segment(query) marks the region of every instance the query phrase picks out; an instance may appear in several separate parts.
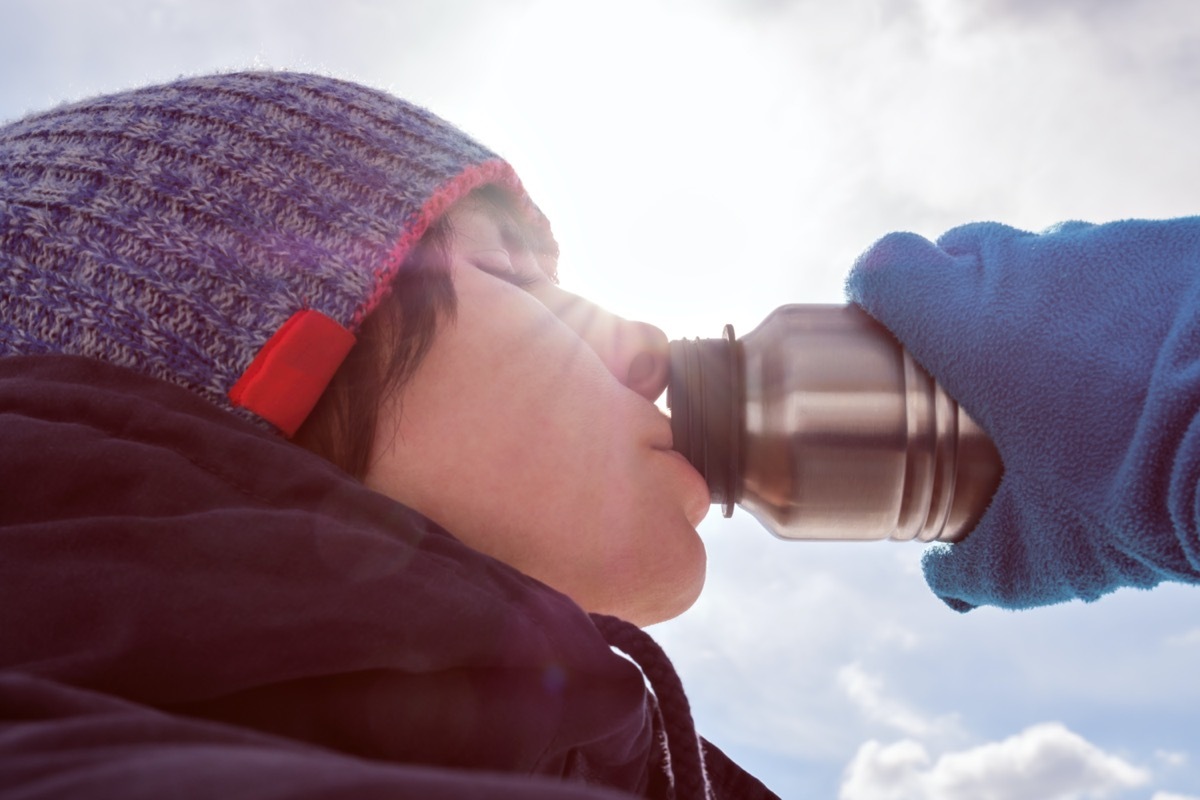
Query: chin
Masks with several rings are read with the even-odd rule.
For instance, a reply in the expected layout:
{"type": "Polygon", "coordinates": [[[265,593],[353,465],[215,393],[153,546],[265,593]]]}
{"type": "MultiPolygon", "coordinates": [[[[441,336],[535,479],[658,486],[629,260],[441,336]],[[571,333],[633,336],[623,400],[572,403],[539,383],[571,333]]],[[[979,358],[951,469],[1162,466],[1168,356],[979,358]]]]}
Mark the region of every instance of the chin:
{"type": "Polygon", "coordinates": [[[640,627],[645,627],[670,620],[682,614],[694,605],[704,587],[706,572],[706,553],[700,537],[694,534],[694,551],[688,553],[684,560],[675,562],[675,569],[666,574],[661,572],[644,580],[640,585],[630,588],[623,597],[612,599],[609,610],[588,609],[622,618],[640,627]]]}

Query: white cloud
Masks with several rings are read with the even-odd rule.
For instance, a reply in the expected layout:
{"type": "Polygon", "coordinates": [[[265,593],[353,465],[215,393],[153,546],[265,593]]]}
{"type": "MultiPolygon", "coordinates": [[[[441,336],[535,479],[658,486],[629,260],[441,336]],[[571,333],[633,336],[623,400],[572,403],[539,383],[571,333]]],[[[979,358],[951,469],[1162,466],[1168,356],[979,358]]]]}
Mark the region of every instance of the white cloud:
{"type": "Polygon", "coordinates": [[[1151,800],[1200,800],[1200,797],[1193,795],[1184,795],[1171,792],[1157,792],[1152,796],[1151,800]]]}
{"type": "Polygon", "coordinates": [[[922,745],[912,740],[905,740],[891,745],[884,745],[875,741],[869,741],[863,744],[848,768],[839,796],[840,800],[916,800],[928,796],[923,785],[925,776],[929,774],[930,756],[922,745]]]}
{"type": "Polygon", "coordinates": [[[1181,767],[1187,764],[1188,758],[1187,753],[1175,751],[1157,750],[1154,756],[1161,762],[1170,767],[1181,767]]]}
{"type": "Polygon", "coordinates": [[[1057,723],[1042,723],[1002,741],[943,755],[934,762],[922,744],[910,739],[886,746],[873,740],[862,745],[846,771],[839,800],[1028,800],[1081,800],[1106,797],[1115,792],[1145,785],[1150,779],[1149,772],[1099,748],[1057,723]]]}
{"type": "Polygon", "coordinates": [[[954,717],[930,718],[902,701],[890,696],[885,692],[884,681],[880,676],[868,673],[857,661],[839,668],[837,675],[837,685],[868,719],[895,728],[908,735],[925,738],[955,727],[954,717]]]}

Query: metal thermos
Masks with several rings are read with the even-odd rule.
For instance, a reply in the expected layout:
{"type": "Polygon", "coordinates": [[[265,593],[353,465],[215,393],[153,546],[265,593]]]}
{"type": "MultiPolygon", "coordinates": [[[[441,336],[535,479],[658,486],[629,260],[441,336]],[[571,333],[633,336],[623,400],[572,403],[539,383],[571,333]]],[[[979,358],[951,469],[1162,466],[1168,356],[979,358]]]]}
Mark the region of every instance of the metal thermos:
{"type": "Polygon", "coordinates": [[[728,325],[722,338],[671,341],[668,396],[675,447],[707,480],[713,501],[730,517],[735,504],[742,506],[777,536],[788,539],[955,541],[968,533],[978,521],[998,485],[1003,469],[991,439],[917,363],[889,332],[856,306],[786,305],[772,312],[755,331],[738,340],[728,325]]]}

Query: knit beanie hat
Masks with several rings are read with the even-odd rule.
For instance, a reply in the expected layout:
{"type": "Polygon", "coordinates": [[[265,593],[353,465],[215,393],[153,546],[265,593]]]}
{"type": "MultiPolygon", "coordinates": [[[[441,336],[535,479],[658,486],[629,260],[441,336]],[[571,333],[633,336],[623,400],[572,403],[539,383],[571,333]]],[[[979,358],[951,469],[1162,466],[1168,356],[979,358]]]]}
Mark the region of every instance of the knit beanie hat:
{"type": "Polygon", "coordinates": [[[390,282],[426,229],[453,203],[483,184],[498,184],[511,193],[542,254],[553,260],[558,253],[547,222],[525,194],[511,167],[461,132],[421,108],[365,87],[315,75],[269,72],[200,77],[72,104],[0,128],[0,355],[67,354],[96,358],[178,384],[233,412],[291,435],[305,419],[352,345],[359,326],[389,291],[390,282]]]}

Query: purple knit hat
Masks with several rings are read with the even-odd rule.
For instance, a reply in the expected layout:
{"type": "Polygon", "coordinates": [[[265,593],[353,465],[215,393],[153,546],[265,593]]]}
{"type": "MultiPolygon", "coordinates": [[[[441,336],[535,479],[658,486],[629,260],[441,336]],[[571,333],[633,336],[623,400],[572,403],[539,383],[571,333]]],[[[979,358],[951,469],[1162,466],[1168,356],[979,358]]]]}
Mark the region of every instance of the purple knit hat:
{"type": "Polygon", "coordinates": [[[0,128],[0,355],[67,354],[96,358],[179,384],[234,412],[292,434],[310,411],[349,349],[362,320],[379,304],[412,247],[448,206],[483,184],[500,184],[514,196],[543,254],[552,260],[558,253],[547,222],[527,197],[510,165],[431,113],[381,92],[325,77],[279,72],[205,76],[71,104],[0,128]]]}

